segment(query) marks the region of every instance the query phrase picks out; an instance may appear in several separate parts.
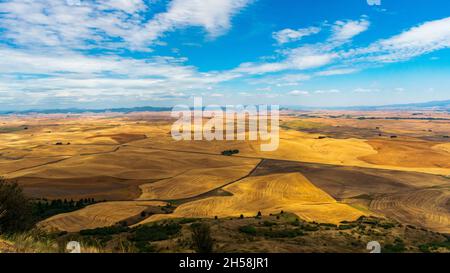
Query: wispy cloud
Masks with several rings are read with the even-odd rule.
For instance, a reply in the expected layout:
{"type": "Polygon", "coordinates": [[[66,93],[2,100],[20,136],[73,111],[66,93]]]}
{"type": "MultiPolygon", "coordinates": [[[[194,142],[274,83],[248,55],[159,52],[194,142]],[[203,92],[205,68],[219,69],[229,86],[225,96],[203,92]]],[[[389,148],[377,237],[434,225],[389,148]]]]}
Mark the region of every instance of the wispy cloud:
{"type": "MultiPolygon", "coordinates": [[[[313,91],[300,90],[301,84],[313,78],[356,73],[365,69],[382,66],[386,63],[407,61],[415,57],[450,47],[450,17],[421,23],[390,37],[371,41],[366,44],[356,44],[358,35],[372,30],[369,17],[362,16],[353,20],[344,19],[333,23],[321,23],[320,28],[314,26],[302,28],[295,26],[267,34],[267,38],[273,37],[281,46],[275,48],[272,54],[256,59],[250,59],[229,69],[209,71],[195,67],[180,51],[170,53],[177,57],[159,56],[154,52],[146,52],[169,42],[164,39],[167,34],[184,28],[195,27],[206,33],[206,37],[213,38],[226,34],[232,27],[233,17],[255,1],[249,0],[176,0],[168,1],[161,12],[153,13],[155,1],[133,0],[112,0],[96,1],[56,0],[52,1],[36,0],[10,0],[0,2],[0,82],[1,104],[16,104],[21,103],[31,105],[57,100],[69,104],[74,101],[125,100],[143,100],[147,99],[158,100],[186,98],[195,93],[213,89],[217,85],[236,80],[249,84],[250,88],[241,94],[250,94],[260,87],[270,87],[274,90],[263,95],[269,97],[277,96],[277,92],[286,96],[300,96],[339,93],[337,89],[330,88],[313,91]],[[291,43],[320,32],[311,43],[291,43]],[[139,53],[138,57],[128,53],[133,51],[139,53]]],[[[367,93],[381,91],[374,88],[355,88],[354,93],[367,93]]],[[[201,46],[201,41],[195,40],[181,43],[201,46]]],[[[225,88],[214,94],[228,96],[225,88]]]]}
{"type": "Polygon", "coordinates": [[[369,28],[370,24],[370,22],[364,18],[363,19],[355,21],[354,20],[342,21],[337,21],[332,28],[333,33],[331,37],[330,36],[330,40],[335,41],[344,41],[349,40],[356,36],[365,31],[369,28]]]}
{"type": "Polygon", "coordinates": [[[0,27],[4,28],[3,37],[26,47],[32,46],[59,47],[82,49],[97,47],[106,48],[124,47],[141,50],[146,50],[167,32],[180,28],[193,27],[202,27],[212,37],[216,37],[226,32],[231,26],[231,17],[249,4],[252,0],[217,0],[213,1],[191,0],[174,0],[170,2],[165,12],[159,13],[148,19],[144,12],[150,10],[152,1],[133,0],[77,1],[73,0],[13,0],[0,3],[0,27]]]}
{"type": "Polygon", "coordinates": [[[359,69],[351,68],[343,68],[339,69],[330,69],[322,71],[316,72],[315,75],[320,76],[325,76],[342,75],[349,74],[359,72],[357,71],[361,71],[359,69]]]}
{"type": "Polygon", "coordinates": [[[287,94],[294,96],[302,96],[302,95],[306,96],[310,94],[308,91],[302,90],[293,90],[291,91],[287,94]]]}
{"type": "Polygon", "coordinates": [[[368,93],[379,92],[380,90],[376,88],[355,88],[353,91],[357,93],[368,93]]]}
{"type": "Polygon", "coordinates": [[[319,94],[333,94],[340,93],[340,90],[336,89],[331,89],[327,90],[315,90],[314,93],[319,94]]]}
{"type": "Polygon", "coordinates": [[[321,29],[317,27],[309,27],[307,28],[300,29],[294,30],[289,28],[278,31],[273,33],[272,35],[275,40],[280,44],[288,43],[289,42],[298,41],[302,39],[304,37],[319,33],[321,29]]]}
{"type": "Polygon", "coordinates": [[[396,35],[387,39],[383,39],[375,42],[366,48],[361,48],[347,52],[347,55],[353,56],[353,59],[366,62],[371,62],[386,63],[403,61],[438,50],[450,47],[450,17],[442,19],[426,22],[407,30],[398,35],[396,35]]]}

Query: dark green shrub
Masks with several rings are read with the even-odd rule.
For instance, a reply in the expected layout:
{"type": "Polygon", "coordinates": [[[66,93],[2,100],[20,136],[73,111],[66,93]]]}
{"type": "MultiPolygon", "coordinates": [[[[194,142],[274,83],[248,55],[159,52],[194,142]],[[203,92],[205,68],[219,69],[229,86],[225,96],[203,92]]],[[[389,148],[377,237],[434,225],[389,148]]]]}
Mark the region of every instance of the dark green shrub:
{"type": "Polygon", "coordinates": [[[99,236],[112,235],[121,233],[129,231],[129,229],[127,226],[117,225],[115,226],[105,227],[101,227],[99,228],[82,230],[80,231],[80,235],[87,236],[99,236]]]}
{"type": "Polygon", "coordinates": [[[293,229],[275,230],[268,230],[264,231],[264,235],[268,237],[275,238],[292,238],[298,236],[303,236],[304,234],[302,230],[298,228],[297,229],[293,229]]]}
{"type": "Polygon", "coordinates": [[[354,225],[339,225],[338,229],[341,230],[346,230],[351,229],[355,227],[354,225]]]}
{"type": "Polygon", "coordinates": [[[305,225],[300,228],[303,229],[305,231],[318,231],[319,229],[320,228],[314,225],[305,225]]]}
{"type": "Polygon", "coordinates": [[[195,222],[199,220],[198,218],[183,218],[179,220],[178,223],[181,224],[186,224],[195,222]]]}
{"type": "Polygon", "coordinates": [[[257,231],[255,227],[250,225],[246,226],[243,226],[239,228],[239,231],[246,234],[252,235],[256,235],[257,231]]]}
{"type": "Polygon", "coordinates": [[[385,253],[397,253],[404,252],[406,249],[404,243],[400,242],[399,242],[392,244],[388,244],[383,247],[382,252],[385,253]]]}
{"type": "Polygon", "coordinates": [[[29,201],[24,195],[22,190],[17,183],[11,182],[7,182],[0,177],[0,233],[13,233],[25,231],[32,228],[34,224],[32,214],[31,206],[29,201]]]}
{"type": "Polygon", "coordinates": [[[269,227],[276,225],[276,223],[269,221],[264,221],[263,224],[264,226],[269,227]]]}
{"type": "Polygon", "coordinates": [[[156,252],[155,246],[150,243],[146,241],[138,241],[134,243],[135,247],[137,248],[138,252],[143,253],[149,253],[156,252]]]}
{"type": "Polygon", "coordinates": [[[139,227],[135,229],[130,239],[130,240],[135,241],[156,241],[165,240],[178,233],[181,229],[181,225],[177,223],[171,223],[167,224],[159,224],[139,226],[139,227]]]}
{"type": "Polygon", "coordinates": [[[385,229],[389,229],[395,227],[395,224],[391,223],[380,223],[379,226],[385,229]]]}
{"type": "Polygon", "coordinates": [[[221,154],[226,156],[230,156],[234,154],[238,154],[239,152],[240,151],[236,149],[234,150],[226,150],[221,152],[221,154]]]}
{"type": "Polygon", "coordinates": [[[442,242],[435,242],[424,244],[419,246],[420,251],[427,253],[431,252],[440,248],[447,249],[445,250],[450,251],[450,239],[449,237],[446,241],[442,242]]]}
{"type": "Polygon", "coordinates": [[[191,225],[192,235],[192,239],[194,246],[195,249],[197,253],[211,253],[213,250],[213,240],[211,236],[210,226],[204,223],[196,223],[191,225]]]}

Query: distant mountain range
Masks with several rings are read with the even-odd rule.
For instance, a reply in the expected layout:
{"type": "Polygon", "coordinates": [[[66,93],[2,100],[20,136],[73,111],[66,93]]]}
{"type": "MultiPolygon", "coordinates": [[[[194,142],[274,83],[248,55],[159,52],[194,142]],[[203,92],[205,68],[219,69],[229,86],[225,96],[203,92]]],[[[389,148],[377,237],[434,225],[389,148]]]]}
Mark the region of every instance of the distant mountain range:
{"type": "Polygon", "coordinates": [[[420,103],[398,104],[387,105],[375,106],[358,106],[336,107],[317,107],[295,106],[287,106],[283,109],[300,110],[346,110],[365,111],[398,110],[403,110],[416,111],[425,110],[450,111],[450,100],[446,100],[442,101],[433,101],[420,103]]]}
{"type": "MultiPolygon", "coordinates": [[[[399,104],[376,106],[361,106],[339,107],[318,107],[296,106],[283,106],[282,109],[297,110],[350,110],[365,111],[388,110],[408,110],[412,111],[429,110],[450,111],[450,100],[446,100],[442,101],[435,101],[420,103],[399,104]]],[[[70,114],[93,113],[100,113],[113,112],[120,113],[143,112],[156,112],[171,111],[172,107],[159,107],[145,106],[143,107],[121,108],[97,109],[82,109],[78,108],[56,109],[42,109],[19,111],[0,111],[0,115],[15,114],[70,114]]]]}
{"type": "Polygon", "coordinates": [[[450,100],[446,100],[442,101],[434,101],[421,103],[399,104],[388,105],[380,106],[354,107],[357,109],[366,110],[437,110],[450,111],[450,100]]]}
{"type": "Polygon", "coordinates": [[[7,114],[66,114],[70,114],[93,113],[99,113],[114,112],[119,113],[142,112],[156,112],[171,111],[172,107],[159,107],[146,106],[142,107],[122,108],[97,109],[82,109],[78,108],[56,109],[37,109],[33,110],[15,111],[0,111],[0,114],[4,115],[7,114]]]}

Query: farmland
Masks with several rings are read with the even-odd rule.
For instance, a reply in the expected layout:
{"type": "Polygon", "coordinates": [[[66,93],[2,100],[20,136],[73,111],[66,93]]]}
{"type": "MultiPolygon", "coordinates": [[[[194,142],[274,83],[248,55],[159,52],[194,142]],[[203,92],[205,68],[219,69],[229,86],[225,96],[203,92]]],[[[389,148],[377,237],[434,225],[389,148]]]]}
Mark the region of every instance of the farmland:
{"type": "Polygon", "coordinates": [[[135,227],[186,218],[205,219],[252,218],[259,214],[263,217],[284,212],[294,215],[303,221],[337,225],[366,217],[376,217],[445,234],[450,233],[450,139],[450,115],[441,113],[424,113],[425,119],[416,119],[406,112],[307,112],[287,111],[281,116],[280,142],[278,150],[267,152],[260,151],[261,141],[174,141],[170,133],[172,121],[168,113],[161,112],[85,114],[7,115],[0,117],[0,174],[5,180],[17,182],[30,199],[39,200],[94,198],[101,201],[78,210],[55,215],[40,222],[38,226],[50,232],[57,231],[76,233],[84,230],[120,225],[135,227]],[[227,150],[239,152],[231,155],[222,155],[227,150]]]}

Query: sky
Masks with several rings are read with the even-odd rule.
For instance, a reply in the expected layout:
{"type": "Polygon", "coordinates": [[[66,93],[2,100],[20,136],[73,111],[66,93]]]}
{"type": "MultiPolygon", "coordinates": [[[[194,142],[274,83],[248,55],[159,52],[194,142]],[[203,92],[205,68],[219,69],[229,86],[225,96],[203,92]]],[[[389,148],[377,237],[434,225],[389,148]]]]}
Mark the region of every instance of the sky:
{"type": "Polygon", "coordinates": [[[79,108],[99,109],[103,108],[149,106],[171,106],[193,103],[193,97],[202,97],[205,104],[271,104],[327,107],[398,104],[450,99],[450,1],[444,0],[237,0],[0,0],[0,111],[13,110],[79,108]]]}

